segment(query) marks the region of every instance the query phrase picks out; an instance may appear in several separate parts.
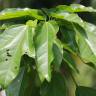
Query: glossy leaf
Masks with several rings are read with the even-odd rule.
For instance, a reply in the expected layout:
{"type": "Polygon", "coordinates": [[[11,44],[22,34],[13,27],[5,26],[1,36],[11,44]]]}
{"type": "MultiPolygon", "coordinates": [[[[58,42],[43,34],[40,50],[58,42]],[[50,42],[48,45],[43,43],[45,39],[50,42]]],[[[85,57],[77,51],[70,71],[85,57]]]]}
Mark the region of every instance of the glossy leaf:
{"type": "Polygon", "coordinates": [[[54,44],[53,45],[53,51],[54,57],[53,64],[54,68],[56,71],[60,71],[60,67],[63,57],[63,45],[60,40],[56,39],[54,44]]]}
{"type": "Polygon", "coordinates": [[[34,57],[34,47],[32,43],[33,41],[32,42],[33,38],[34,28],[29,28],[29,26],[25,25],[20,25],[22,26],[10,27],[3,32],[0,36],[0,84],[6,86],[15,78],[18,72],[20,64],[21,57],[23,54],[27,54],[32,57],[34,57]]]}
{"type": "Polygon", "coordinates": [[[45,10],[49,15],[50,16],[55,18],[62,19],[72,22],[74,22],[82,25],[80,26],[84,26],[81,24],[83,21],[83,20],[79,18],[77,14],[74,13],[77,12],[96,12],[96,10],[91,7],[86,7],[82,5],[78,4],[71,4],[70,6],[64,5],[60,5],[55,8],[49,9],[50,10],[46,9],[45,10]]]}
{"type": "Polygon", "coordinates": [[[56,10],[67,12],[96,12],[96,10],[91,7],[86,7],[82,5],[78,4],[71,4],[70,6],[64,5],[60,5],[56,7],[56,10]]]}
{"type": "Polygon", "coordinates": [[[73,54],[77,54],[78,53],[78,49],[75,38],[75,33],[72,28],[74,27],[70,26],[70,24],[73,25],[70,23],[69,22],[67,28],[64,24],[63,26],[64,23],[62,21],[62,26],[60,28],[60,32],[61,34],[59,38],[60,38],[63,44],[64,49],[70,50],[69,51],[73,54]]]}
{"type": "MultiPolygon", "coordinates": [[[[95,51],[92,49],[95,49],[95,45],[94,41],[91,40],[94,40],[94,35],[95,37],[94,33],[95,35],[95,30],[93,29],[94,30],[91,29],[92,27],[93,26],[89,27],[88,28],[85,32],[85,34],[82,34],[83,31],[81,27],[76,25],[75,24],[74,29],[76,33],[76,41],[78,45],[80,54],[80,56],[85,63],[91,63],[89,62],[93,63],[94,68],[96,68],[96,58],[95,51]],[[94,47],[89,45],[92,44],[94,43],[94,47]],[[91,38],[91,39],[88,38],[92,37],[91,38]]],[[[86,30],[86,27],[85,28],[86,30]]]]}
{"type": "Polygon", "coordinates": [[[29,16],[40,20],[44,20],[45,17],[44,17],[42,12],[39,10],[26,8],[23,9],[17,8],[18,9],[14,8],[9,8],[11,9],[6,9],[0,12],[0,20],[3,20],[16,18],[25,16],[29,16]]]}
{"type": "Polygon", "coordinates": [[[70,6],[64,5],[60,5],[55,8],[49,9],[50,10],[46,9],[45,8],[46,13],[50,16],[58,19],[68,20],[67,21],[76,23],[83,27],[84,27],[83,20],[76,14],[74,13],[79,12],[96,12],[96,10],[91,7],[86,7],[82,5],[78,4],[71,4],[70,6]]]}
{"type": "Polygon", "coordinates": [[[71,90],[71,85],[73,82],[76,83],[77,87],[76,92],[76,96],[95,96],[96,94],[96,90],[91,88],[80,86],[79,87],[74,78],[75,75],[71,76],[71,72],[75,71],[75,73],[79,71],[78,70],[75,62],[74,59],[77,60],[78,56],[82,61],[82,62],[87,64],[96,69],[96,26],[92,24],[88,23],[84,21],[78,16],[77,12],[96,12],[96,10],[91,7],[86,7],[82,5],[78,4],[71,4],[70,6],[64,5],[60,5],[54,8],[48,9],[44,8],[40,10],[36,9],[24,8],[25,9],[18,8],[14,8],[6,9],[0,12],[0,25],[2,25],[0,28],[0,84],[3,88],[7,88],[6,90],[7,96],[66,96],[71,94],[71,91],[68,95],[69,87],[71,90]],[[23,22],[20,20],[26,17],[27,17],[27,19],[36,19],[34,18],[38,19],[34,21],[30,20],[24,26],[23,24],[26,20],[23,22]],[[24,61],[22,63],[22,56],[26,56],[29,58],[23,58],[24,61]],[[16,25],[18,22],[19,21],[19,25],[16,25]],[[68,82],[68,86],[66,86],[67,84],[67,80],[68,82]],[[71,82],[72,78],[74,80],[71,82]],[[70,76],[72,77],[70,80],[70,76]],[[33,60],[32,62],[30,61],[33,60]]]}
{"type": "Polygon", "coordinates": [[[85,22],[85,26],[84,27],[86,31],[87,38],[86,41],[90,47],[92,51],[94,54],[95,56],[96,54],[96,26],[90,23],[85,22]]]}
{"type": "Polygon", "coordinates": [[[66,51],[63,51],[63,60],[67,63],[65,64],[69,64],[68,65],[74,72],[78,72],[78,69],[76,67],[76,63],[74,59],[72,58],[71,54],[66,51]]]}
{"type": "Polygon", "coordinates": [[[95,29],[96,29],[94,25],[84,22],[82,22],[82,25],[77,22],[77,24],[72,23],[68,22],[70,23],[67,22],[65,25],[65,23],[63,23],[64,21],[62,23],[61,22],[62,26],[65,26],[65,27],[62,27],[61,28],[61,30],[62,28],[61,33],[64,33],[60,36],[62,36],[62,40],[64,44],[64,48],[68,50],[69,51],[74,54],[73,52],[75,51],[75,53],[79,54],[79,55],[86,64],[87,62],[90,66],[90,63],[92,67],[95,68],[96,68],[96,64],[95,66],[96,62],[95,47],[95,29]],[[67,28],[66,30],[66,26],[67,23],[68,25],[67,28]],[[69,32],[66,32],[67,31],[69,32]],[[73,50],[74,49],[76,50],[73,50]]]}
{"type": "Polygon", "coordinates": [[[23,56],[22,61],[21,60],[22,68],[21,66],[20,71],[18,75],[12,82],[8,87],[6,90],[6,95],[9,96],[36,96],[34,95],[39,96],[38,94],[38,92],[39,94],[38,89],[35,84],[36,71],[34,69],[33,71],[32,65],[34,65],[33,62],[34,64],[34,60],[33,59],[28,57],[29,56],[23,56]]]}
{"type": "Polygon", "coordinates": [[[65,20],[69,22],[73,22],[78,24],[83,27],[84,27],[84,25],[83,21],[78,15],[74,13],[64,12],[53,12],[49,14],[51,17],[61,20],[65,20]]]}
{"type": "Polygon", "coordinates": [[[37,68],[39,76],[42,82],[45,78],[46,79],[49,81],[51,80],[51,63],[53,60],[53,54],[52,50],[53,46],[53,43],[56,37],[56,33],[58,32],[59,28],[55,21],[50,21],[46,22],[43,22],[39,24],[36,30],[36,35],[34,39],[36,52],[36,56],[37,68]]]}
{"type": "Polygon", "coordinates": [[[96,89],[91,88],[82,86],[78,86],[76,90],[76,96],[96,96],[96,89]]]}
{"type": "Polygon", "coordinates": [[[66,91],[66,86],[64,78],[61,74],[57,73],[54,73],[52,79],[50,83],[44,82],[44,83],[41,87],[40,94],[41,92],[41,96],[67,96],[67,91],[66,93],[67,89],[66,91]]]}

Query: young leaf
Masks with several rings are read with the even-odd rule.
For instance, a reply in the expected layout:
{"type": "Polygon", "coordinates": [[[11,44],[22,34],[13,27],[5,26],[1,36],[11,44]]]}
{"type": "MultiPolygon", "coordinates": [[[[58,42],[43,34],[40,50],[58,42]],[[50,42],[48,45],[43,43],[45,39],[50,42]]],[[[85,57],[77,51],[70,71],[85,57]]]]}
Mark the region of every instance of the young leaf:
{"type": "MultiPolygon", "coordinates": [[[[75,18],[78,22],[79,19],[77,15],[77,14],[74,13],[79,12],[96,12],[96,10],[91,7],[86,7],[82,5],[78,4],[71,4],[70,6],[64,5],[60,5],[55,8],[52,8],[48,10],[49,9],[45,9],[45,10],[49,15],[50,16],[61,19],[69,20],[70,21],[74,21],[75,23],[75,18]]],[[[79,21],[78,23],[80,23],[79,21]]]]}
{"type": "Polygon", "coordinates": [[[54,73],[52,79],[50,83],[44,82],[41,87],[40,94],[41,92],[41,96],[67,96],[67,93],[66,86],[64,78],[61,74],[57,73],[54,73]]]}
{"type": "Polygon", "coordinates": [[[18,9],[14,8],[9,8],[11,9],[6,9],[0,12],[0,20],[3,20],[16,18],[26,16],[32,17],[40,20],[44,20],[45,17],[44,16],[42,12],[42,11],[35,9],[23,8],[25,9],[16,8],[18,9]]]}
{"type": "Polygon", "coordinates": [[[47,21],[49,22],[40,23],[37,28],[36,33],[36,35],[34,39],[36,52],[36,56],[37,68],[39,76],[42,82],[45,78],[49,81],[51,80],[51,63],[53,59],[53,52],[52,54],[53,43],[56,37],[56,33],[58,32],[59,28],[55,21],[47,21]]]}
{"type": "Polygon", "coordinates": [[[64,5],[60,5],[56,7],[56,11],[57,10],[65,12],[96,12],[96,10],[91,7],[86,7],[82,5],[78,4],[71,4],[70,6],[64,5]]]}
{"type": "MultiPolygon", "coordinates": [[[[73,22],[78,24],[83,27],[84,27],[84,24],[82,19],[76,14],[75,13],[63,12],[57,11],[59,12],[53,12],[48,15],[50,16],[60,20],[64,20],[68,21],[69,22],[73,22]]],[[[64,22],[65,21],[63,21],[62,25],[64,22]]]]}
{"type": "Polygon", "coordinates": [[[34,55],[34,45],[32,44],[34,29],[35,28],[29,28],[29,26],[25,25],[20,25],[22,26],[10,27],[3,32],[0,36],[0,84],[6,87],[16,76],[18,72],[20,64],[21,57],[23,54],[27,54],[32,57],[34,57],[35,53],[34,55]]]}
{"type": "Polygon", "coordinates": [[[91,88],[82,86],[78,86],[76,89],[76,96],[96,96],[96,89],[91,88]]]}
{"type": "Polygon", "coordinates": [[[74,13],[79,12],[96,12],[96,10],[91,7],[86,7],[82,5],[78,4],[71,4],[70,6],[64,5],[60,5],[55,8],[54,8],[47,10],[46,8],[46,12],[47,12],[49,16],[59,19],[67,20],[67,21],[76,23],[83,27],[84,27],[84,24],[82,19],[76,14],[74,13]]]}

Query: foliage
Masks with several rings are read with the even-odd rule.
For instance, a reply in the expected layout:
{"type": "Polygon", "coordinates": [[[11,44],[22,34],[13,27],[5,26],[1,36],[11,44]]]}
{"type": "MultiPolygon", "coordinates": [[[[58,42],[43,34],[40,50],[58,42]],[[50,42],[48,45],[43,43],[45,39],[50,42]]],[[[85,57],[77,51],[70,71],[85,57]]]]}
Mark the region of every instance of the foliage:
{"type": "Polygon", "coordinates": [[[67,84],[68,75],[73,80],[76,86],[76,96],[96,96],[96,90],[94,89],[82,86],[79,86],[76,82],[74,73],[79,75],[79,71],[77,67],[77,64],[74,57],[78,57],[84,63],[96,70],[96,26],[87,22],[82,20],[78,15],[78,12],[96,12],[96,10],[90,7],[84,7],[83,5],[75,4],[71,4],[70,6],[62,5],[49,9],[43,8],[40,10],[36,9],[32,9],[26,8],[22,9],[16,8],[6,9],[0,12],[0,25],[1,23],[0,32],[0,84],[6,91],[7,96],[68,96],[67,89],[67,84]]]}

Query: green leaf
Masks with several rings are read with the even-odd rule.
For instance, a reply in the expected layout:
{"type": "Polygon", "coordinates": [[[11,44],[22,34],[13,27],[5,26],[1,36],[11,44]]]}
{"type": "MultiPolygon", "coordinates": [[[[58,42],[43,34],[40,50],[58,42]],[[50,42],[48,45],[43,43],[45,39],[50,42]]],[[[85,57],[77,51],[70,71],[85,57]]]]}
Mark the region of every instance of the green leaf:
{"type": "Polygon", "coordinates": [[[39,96],[38,93],[38,89],[35,84],[36,71],[34,69],[33,71],[32,65],[34,65],[33,62],[34,64],[34,60],[33,59],[28,57],[26,56],[27,55],[23,56],[21,63],[23,65],[20,69],[20,71],[18,75],[12,82],[8,87],[6,90],[6,95],[9,96],[39,96]]]}
{"type": "MultiPolygon", "coordinates": [[[[25,90],[24,89],[27,87],[25,85],[27,83],[27,86],[28,86],[29,82],[28,82],[29,80],[28,80],[29,79],[29,73],[26,72],[26,68],[22,68],[21,71],[19,74],[16,78],[15,80],[13,80],[13,82],[8,87],[6,91],[7,96],[24,96],[24,94],[23,93],[25,93],[25,90]],[[23,89],[23,92],[22,92],[22,89],[23,89]],[[24,83],[25,83],[25,84],[24,83]],[[25,88],[24,87],[25,87],[25,88]],[[23,94],[23,95],[22,95],[23,94]]],[[[31,84],[30,85],[31,85],[31,84]]],[[[30,90],[31,91],[31,90],[30,90]]],[[[28,93],[29,93],[29,92],[28,93]]],[[[31,96],[31,95],[30,96],[31,96]]]]}
{"type": "Polygon", "coordinates": [[[35,55],[34,47],[33,43],[32,39],[33,40],[34,28],[30,28],[30,27],[26,25],[22,25],[20,26],[15,26],[10,27],[3,32],[0,36],[0,84],[6,87],[16,76],[18,73],[19,68],[20,64],[21,57],[23,54],[27,54],[32,57],[36,56],[35,55]]]}
{"type": "Polygon", "coordinates": [[[91,88],[82,86],[78,86],[76,90],[76,96],[96,96],[96,89],[91,88]]]}
{"type": "Polygon", "coordinates": [[[71,52],[72,54],[76,53],[74,54],[79,54],[79,55],[83,61],[89,65],[94,68],[96,68],[96,57],[95,52],[96,54],[96,49],[95,44],[96,46],[95,42],[96,44],[95,39],[95,34],[96,26],[88,23],[86,22],[82,22],[82,24],[83,25],[74,23],[63,21],[62,22],[60,21],[59,23],[61,27],[60,26],[60,31],[62,35],[60,36],[62,36],[62,40],[64,44],[64,48],[71,52]]]}
{"type": "MultiPolygon", "coordinates": [[[[59,20],[65,20],[69,22],[73,22],[78,24],[83,27],[84,27],[84,24],[82,19],[76,14],[75,13],[63,12],[57,11],[59,12],[52,12],[48,15],[59,20]]],[[[66,21],[61,21],[64,22],[66,21]]]]}
{"type": "Polygon", "coordinates": [[[41,92],[41,96],[67,96],[67,91],[66,93],[67,89],[66,91],[66,86],[64,78],[61,74],[57,73],[54,73],[52,79],[50,83],[44,82],[41,87],[40,94],[41,92]]]}
{"type": "Polygon", "coordinates": [[[54,57],[53,64],[55,71],[60,71],[60,67],[63,57],[63,45],[59,39],[56,39],[54,44],[53,45],[53,51],[54,57]]]}
{"type": "Polygon", "coordinates": [[[95,42],[95,26],[91,27],[93,26],[90,27],[89,25],[91,24],[88,25],[88,23],[86,23],[85,30],[85,34],[82,34],[83,31],[81,27],[75,24],[73,25],[75,26],[73,26],[76,33],[76,41],[78,45],[79,51],[80,53],[79,54],[82,59],[85,63],[93,63],[93,66],[92,64],[93,68],[96,68],[96,61],[95,48],[96,48],[95,45],[96,45],[95,42]]]}
{"type": "Polygon", "coordinates": [[[78,24],[83,27],[84,27],[84,25],[83,21],[78,15],[78,14],[66,11],[62,11],[62,7],[61,10],[57,10],[54,8],[55,9],[46,10],[48,9],[44,10],[49,13],[47,14],[51,17],[55,18],[60,21],[60,19],[62,22],[66,22],[64,21],[61,20],[67,20],[65,21],[69,22],[73,22],[78,24]]]}
{"type": "Polygon", "coordinates": [[[60,36],[62,36],[62,40],[64,44],[64,48],[71,52],[72,53],[80,54],[78,55],[81,57],[82,61],[83,61],[95,69],[96,67],[96,57],[95,52],[96,54],[95,41],[95,34],[96,26],[93,25],[86,22],[82,22],[84,21],[80,22],[83,24],[80,24],[76,21],[75,23],[69,22],[62,21],[62,22],[60,21],[59,23],[61,27],[60,28],[61,30],[62,28],[61,33],[64,33],[60,36]],[[65,33],[62,32],[66,31],[65,32],[65,33]],[[78,50],[79,48],[79,52],[78,50]],[[66,32],[67,31],[69,32],[66,32]]]}
{"type": "Polygon", "coordinates": [[[96,54],[96,26],[90,23],[84,22],[85,26],[84,26],[86,33],[87,37],[86,41],[90,47],[92,51],[94,54],[95,56],[96,54]]]}
{"type": "Polygon", "coordinates": [[[34,29],[37,25],[37,19],[33,21],[31,20],[30,20],[25,24],[31,27],[34,27],[34,29]]]}
{"type": "Polygon", "coordinates": [[[58,11],[69,12],[96,12],[96,10],[91,7],[86,7],[82,5],[78,4],[71,4],[70,6],[64,5],[60,5],[56,7],[57,12],[58,11]]]}
{"type": "Polygon", "coordinates": [[[74,72],[78,72],[78,69],[76,67],[76,63],[74,59],[72,57],[70,53],[64,50],[63,53],[63,60],[67,63],[65,64],[69,64],[68,65],[74,72]]]}
{"type": "Polygon", "coordinates": [[[71,26],[72,24],[70,23],[65,23],[65,24],[69,24],[67,25],[69,26],[65,25],[64,24],[64,22],[60,23],[63,25],[60,27],[60,32],[61,34],[59,38],[60,38],[63,44],[64,49],[66,49],[72,53],[73,54],[77,54],[78,52],[78,47],[76,43],[75,37],[75,33],[73,29],[73,26],[71,26]],[[71,25],[70,25],[70,24],[71,24],[71,25]]]}
{"type": "Polygon", "coordinates": [[[51,63],[53,60],[53,54],[52,50],[53,46],[53,43],[56,37],[56,33],[58,32],[59,28],[55,21],[47,21],[49,22],[45,22],[39,23],[39,24],[36,30],[36,35],[34,39],[36,52],[36,56],[37,68],[40,79],[42,82],[45,78],[46,79],[49,81],[51,80],[51,63]]]}
{"type": "Polygon", "coordinates": [[[16,18],[26,16],[32,17],[40,20],[44,20],[45,18],[42,12],[42,11],[35,9],[23,8],[25,9],[16,8],[18,9],[14,8],[9,8],[11,9],[6,9],[0,12],[0,20],[3,20],[16,18]]]}
{"type": "Polygon", "coordinates": [[[6,24],[2,24],[4,25],[0,26],[0,30],[3,30],[7,28],[8,26],[6,24]]]}
{"type": "MultiPolygon", "coordinates": [[[[61,19],[66,19],[64,20],[72,21],[77,22],[80,18],[79,19],[77,14],[74,13],[79,12],[96,12],[96,10],[91,7],[86,7],[82,5],[78,4],[71,4],[70,6],[64,5],[60,5],[55,8],[47,9],[45,9],[45,11],[49,16],[61,19]],[[77,21],[75,21],[75,20],[76,20],[77,21]]],[[[78,23],[80,23],[79,21],[78,23]]],[[[82,20],[81,21],[82,23],[82,20]]]]}

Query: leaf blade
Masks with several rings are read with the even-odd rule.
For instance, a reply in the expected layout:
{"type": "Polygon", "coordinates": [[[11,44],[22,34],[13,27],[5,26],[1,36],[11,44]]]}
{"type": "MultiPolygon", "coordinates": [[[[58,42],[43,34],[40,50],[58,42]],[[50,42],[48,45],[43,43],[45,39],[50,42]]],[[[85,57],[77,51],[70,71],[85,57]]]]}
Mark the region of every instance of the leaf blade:
{"type": "Polygon", "coordinates": [[[45,18],[42,12],[39,10],[26,8],[23,9],[17,8],[18,9],[14,8],[9,8],[11,9],[6,9],[0,12],[0,20],[4,20],[17,18],[21,17],[26,16],[32,17],[39,20],[44,20],[45,18]]]}
{"type": "MultiPolygon", "coordinates": [[[[29,44],[33,40],[28,38],[31,38],[27,35],[30,34],[28,33],[33,34],[33,33],[32,29],[31,31],[28,31],[29,27],[26,25],[22,25],[18,26],[10,27],[3,32],[0,36],[0,55],[1,53],[0,58],[0,84],[4,86],[4,87],[8,86],[9,83],[17,76],[19,69],[21,57],[24,54],[26,54],[34,58],[34,51],[33,49],[35,48],[30,47],[29,44]]],[[[33,44],[32,46],[34,47],[33,44]]]]}
{"type": "Polygon", "coordinates": [[[54,39],[55,41],[56,33],[57,33],[59,28],[58,27],[58,26],[55,21],[48,21],[50,22],[40,23],[40,24],[37,29],[37,32],[34,40],[35,40],[36,57],[37,64],[37,68],[39,75],[39,76],[42,82],[45,78],[49,81],[51,80],[51,65],[50,65],[53,59],[52,47],[53,45],[54,39]]]}
{"type": "Polygon", "coordinates": [[[76,92],[75,91],[76,96],[96,96],[96,90],[92,88],[82,86],[78,86],[80,87],[77,87],[76,92]]]}

